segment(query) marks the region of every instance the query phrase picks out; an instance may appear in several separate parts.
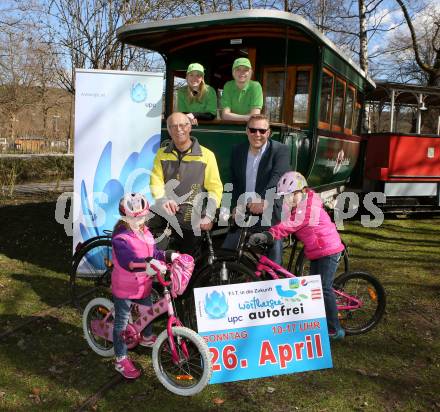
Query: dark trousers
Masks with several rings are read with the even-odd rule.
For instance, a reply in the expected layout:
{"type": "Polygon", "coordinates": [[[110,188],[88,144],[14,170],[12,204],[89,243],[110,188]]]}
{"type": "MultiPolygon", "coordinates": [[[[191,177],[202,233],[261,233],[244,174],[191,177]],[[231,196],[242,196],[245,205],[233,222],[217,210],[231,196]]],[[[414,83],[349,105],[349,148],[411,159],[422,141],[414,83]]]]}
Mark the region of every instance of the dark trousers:
{"type": "Polygon", "coordinates": [[[336,254],[324,257],[311,261],[310,271],[310,275],[319,275],[321,276],[327,322],[328,328],[330,332],[335,332],[341,328],[339,321],[335,295],[332,288],[334,278],[338,265],[340,259],[341,253],[336,254]]]}

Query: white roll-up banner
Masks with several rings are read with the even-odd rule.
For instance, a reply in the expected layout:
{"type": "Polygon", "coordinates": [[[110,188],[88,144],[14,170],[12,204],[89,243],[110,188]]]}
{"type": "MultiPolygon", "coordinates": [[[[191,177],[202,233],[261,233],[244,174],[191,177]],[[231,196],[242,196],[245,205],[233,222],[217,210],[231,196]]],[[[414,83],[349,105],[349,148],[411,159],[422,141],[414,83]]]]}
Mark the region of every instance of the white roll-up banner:
{"type": "Polygon", "coordinates": [[[160,144],[163,80],[163,73],[145,73],[99,70],[76,70],[74,173],[74,206],[73,247],[93,237],[104,234],[104,230],[112,230],[119,216],[117,204],[124,193],[133,192],[141,192],[151,200],[149,189],[149,181],[154,158],[160,144]]]}

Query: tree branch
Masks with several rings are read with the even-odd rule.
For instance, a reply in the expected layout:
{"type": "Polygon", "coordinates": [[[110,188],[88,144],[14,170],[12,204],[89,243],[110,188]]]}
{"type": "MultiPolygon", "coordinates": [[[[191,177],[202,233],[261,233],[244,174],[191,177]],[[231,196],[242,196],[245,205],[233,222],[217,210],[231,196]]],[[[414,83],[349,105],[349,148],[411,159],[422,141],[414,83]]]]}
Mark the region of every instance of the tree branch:
{"type": "Polygon", "coordinates": [[[434,74],[434,70],[430,66],[426,64],[422,61],[420,56],[416,33],[413,25],[412,20],[405,5],[402,0],[396,0],[400,7],[403,13],[407,24],[410,31],[412,42],[414,52],[416,61],[420,68],[430,74],[434,74]]]}

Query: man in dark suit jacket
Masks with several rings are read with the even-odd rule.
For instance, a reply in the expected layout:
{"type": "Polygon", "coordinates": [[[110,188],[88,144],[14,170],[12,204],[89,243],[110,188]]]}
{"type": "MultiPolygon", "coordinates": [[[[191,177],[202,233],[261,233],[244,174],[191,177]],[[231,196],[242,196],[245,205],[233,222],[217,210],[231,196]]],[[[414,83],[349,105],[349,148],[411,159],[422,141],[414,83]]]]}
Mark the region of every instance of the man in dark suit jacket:
{"type": "MultiPolygon", "coordinates": [[[[281,218],[281,201],[275,197],[277,183],[281,176],[290,169],[290,161],[289,150],[287,146],[276,141],[270,140],[270,133],[269,122],[266,116],[260,114],[251,116],[247,124],[246,131],[249,141],[234,147],[231,158],[231,182],[233,186],[232,199],[233,215],[235,216],[238,207],[243,209],[247,203],[252,214],[261,216],[255,228],[261,230],[279,222],[281,218]]],[[[278,263],[282,264],[282,242],[277,240],[268,253],[268,257],[278,263]]],[[[228,234],[223,245],[224,248],[235,249],[238,243],[239,231],[232,230],[228,234]]]]}

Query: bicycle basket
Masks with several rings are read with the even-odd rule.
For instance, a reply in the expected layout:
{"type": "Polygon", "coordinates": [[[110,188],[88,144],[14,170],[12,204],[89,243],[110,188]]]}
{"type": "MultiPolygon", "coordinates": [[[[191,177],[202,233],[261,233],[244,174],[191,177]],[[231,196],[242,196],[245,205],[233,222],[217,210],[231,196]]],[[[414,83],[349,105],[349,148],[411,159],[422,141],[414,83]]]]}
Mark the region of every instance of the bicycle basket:
{"type": "Polygon", "coordinates": [[[183,294],[188,284],[192,274],[195,266],[193,257],[186,254],[182,254],[173,260],[171,268],[171,278],[172,282],[171,289],[171,295],[175,298],[179,295],[183,294]]]}

